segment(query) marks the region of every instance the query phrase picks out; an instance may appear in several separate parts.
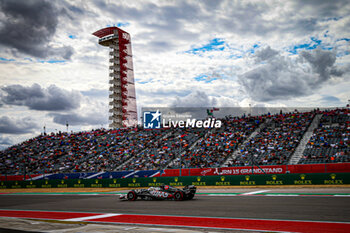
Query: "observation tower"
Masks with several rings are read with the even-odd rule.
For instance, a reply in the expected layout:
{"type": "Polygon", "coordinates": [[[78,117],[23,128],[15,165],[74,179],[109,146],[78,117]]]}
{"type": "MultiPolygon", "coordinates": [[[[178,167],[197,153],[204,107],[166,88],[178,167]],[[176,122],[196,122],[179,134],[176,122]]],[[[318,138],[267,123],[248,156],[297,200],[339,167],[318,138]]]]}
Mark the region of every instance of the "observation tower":
{"type": "Polygon", "coordinates": [[[109,47],[109,124],[109,128],[118,128],[136,126],[137,124],[137,115],[136,96],[134,78],[132,54],[130,34],[117,27],[107,27],[92,33],[99,38],[98,43],[103,46],[109,47]]]}

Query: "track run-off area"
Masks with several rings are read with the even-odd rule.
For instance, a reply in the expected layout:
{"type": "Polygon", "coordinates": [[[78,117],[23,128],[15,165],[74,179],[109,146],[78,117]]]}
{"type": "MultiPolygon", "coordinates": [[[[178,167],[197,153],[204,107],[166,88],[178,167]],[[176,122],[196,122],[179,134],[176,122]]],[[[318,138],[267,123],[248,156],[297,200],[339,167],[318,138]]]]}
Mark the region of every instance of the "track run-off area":
{"type": "Polygon", "coordinates": [[[344,188],[320,188],[286,189],[282,188],[276,189],[199,189],[194,199],[190,201],[119,201],[119,194],[128,191],[96,192],[57,192],[45,193],[41,192],[21,193],[0,193],[0,217],[49,220],[68,222],[77,222],[107,224],[120,224],[154,226],[182,227],[224,230],[244,230],[282,232],[350,232],[350,188],[344,188]]]}

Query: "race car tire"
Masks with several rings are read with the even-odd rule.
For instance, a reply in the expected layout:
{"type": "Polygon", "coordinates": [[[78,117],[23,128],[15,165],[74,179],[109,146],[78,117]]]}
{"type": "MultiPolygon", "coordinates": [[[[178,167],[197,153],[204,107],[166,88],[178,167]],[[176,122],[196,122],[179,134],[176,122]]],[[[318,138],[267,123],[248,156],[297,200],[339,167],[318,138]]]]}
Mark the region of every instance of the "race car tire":
{"type": "Polygon", "coordinates": [[[183,195],[184,197],[183,192],[179,191],[177,191],[176,193],[175,191],[174,198],[176,201],[180,201],[183,200],[183,195]]]}
{"type": "Polygon", "coordinates": [[[192,200],[194,196],[194,194],[189,194],[187,197],[188,200],[192,200]]]}
{"type": "Polygon", "coordinates": [[[128,191],[127,198],[129,201],[135,201],[137,198],[137,193],[136,195],[135,191],[130,191],[129,193],[128,191]]]}

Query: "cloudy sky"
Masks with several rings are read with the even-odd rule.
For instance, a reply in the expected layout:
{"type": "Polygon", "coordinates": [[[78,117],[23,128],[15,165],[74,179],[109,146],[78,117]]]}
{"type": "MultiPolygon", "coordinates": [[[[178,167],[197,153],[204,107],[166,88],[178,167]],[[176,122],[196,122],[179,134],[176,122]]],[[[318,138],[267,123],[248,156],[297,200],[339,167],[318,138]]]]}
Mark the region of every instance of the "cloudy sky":
{"type": "Polygon", "coordinates": [[[241,106],[345,106],[350,98],[350,1],[299,0],[285,1],[225,1],[203,0],[141,1],[83,0],[79,1],[9,0],[0,0],[0,149],[40,134],[46,125],[46,132],[65,131],[67,120],[71,131],[85,130],[108,125],[108,49],[98,45],[92,33],[107,26],[117,26],[131,34],[138,106],[179,106],[183,107],[204,106],[230,107],[241,106]]]}

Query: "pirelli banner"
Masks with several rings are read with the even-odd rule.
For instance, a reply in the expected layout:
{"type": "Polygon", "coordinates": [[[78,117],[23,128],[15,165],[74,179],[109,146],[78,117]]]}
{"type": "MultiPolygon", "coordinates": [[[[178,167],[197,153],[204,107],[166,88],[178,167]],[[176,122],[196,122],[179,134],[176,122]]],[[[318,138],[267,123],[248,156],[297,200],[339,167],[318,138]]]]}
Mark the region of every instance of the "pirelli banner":
{"type": "Polygon", "coordinates": [[[109,179],[73,179],[51,180],[16,181],[0,181],[0,189],[9,188],[66,188],[70,187],[81,188],[116,188],[123,187],[134,188],[154,186],[158,186],[162,184],[166,184],[174,186],[194,185],[199,186],[235,186],[276,185],[339,185],[350,184],[350,173],[316,173],[310,174],[305,173],[301,174],[281,174],[259,175],[241,175],[203,176],[188,176],[166,177],[131,178],[109,179]]]}

